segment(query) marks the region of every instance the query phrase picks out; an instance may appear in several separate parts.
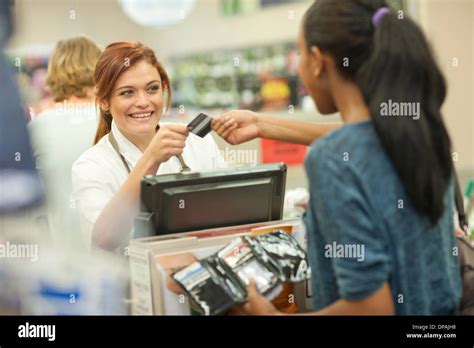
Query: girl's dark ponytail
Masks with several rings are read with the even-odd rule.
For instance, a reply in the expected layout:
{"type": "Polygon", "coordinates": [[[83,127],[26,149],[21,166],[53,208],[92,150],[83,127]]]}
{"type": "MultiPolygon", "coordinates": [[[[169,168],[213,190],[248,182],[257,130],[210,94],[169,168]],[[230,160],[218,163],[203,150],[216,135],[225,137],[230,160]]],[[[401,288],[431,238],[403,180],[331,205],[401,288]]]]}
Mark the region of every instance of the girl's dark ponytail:
{"type": "Polygon", "coordinates": [[[425,216],[433,223],[437,222],[444,210],[443,198],[451,179],[452,169],[451,148],[449,136],[442,120],[440,109],[446,94],[446,86],[445,81],[434,59],[426,39],[417,25],[403,13],[392,10],[379,17],[374,26],[373,20],[374,16],[380,8],[386,7],[385,1],[372,0],[348,0],[342,1],[318,0],[308,11],[305,18],[305,35],[308,46],[316,45],[333,56],[336,62],[340,62],[340,70],[343,75],[354,80],[360,87],[366,102],[370,109],[374,127],[383,146],[402,182],[411,203],[418,212],[425,216]],[[348,59],[350,68],[343,66],[344,57],[348,59]]]}

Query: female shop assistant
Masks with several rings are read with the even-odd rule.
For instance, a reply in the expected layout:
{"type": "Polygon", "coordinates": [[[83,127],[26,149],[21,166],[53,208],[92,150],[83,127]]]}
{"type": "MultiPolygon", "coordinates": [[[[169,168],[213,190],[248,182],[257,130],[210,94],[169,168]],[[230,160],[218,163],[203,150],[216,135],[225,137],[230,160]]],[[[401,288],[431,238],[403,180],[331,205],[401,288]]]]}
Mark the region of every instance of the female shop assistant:
{"type": "Polygon", "coordinates": [[[96,98],[100,108],[100,119],[93,146],[83,154],[74,164],[72,170],[73,200],[79,213],[82,233],[88,248],[98,247],[104,249],[122,252],[131,236],[133,221],[139,209],[140,180],[145,175],[176,173],[182,170],[183,163],[195,171],[225,167],[225,162],[210,134],[203,139],[189,133],[185,124],[159,124],[163,109],[163,100],[166,95],[166,108],[170,107],[171,91],[170,81],[166,72],[151,49],[139,43],[127,42],[116,42],[108,46],[98,60],[95,71],[96,98]]]}
{"type": "MultiPolygon", "coordinates": [[[[314,314],[331,315],[393,314],[412,315],[440,315],[456,313],[461,293],[460,274],[453,225],[453,171],[449,137],[439,110],[446,96],[446,84],[424,36],[416,24],[406,17],[402,18],[382,0],[351,0],[345,1],[317,0],[304,16],[297,44],[301,55],[299,75],[322,114],[340,112],[345,125],[331,132],[316,142],[309,151],[305,162],[311,197],[304,219],[308,238],[308,255],[312,270],[312,278],[314,314]],[[363,253],[341,255],[330,250],[334,246],[342,246],[344,250],[359,250],[363,253]],[[411,106],[405,115],[393,110],[402,104],[411,106]]],[[[260,136],[306,143],[321,131],[298,124],[293,125],[246,111],[233,111],[213,123],[214,129],[230,143],[238,143],[260,136]]],[[[248,314],[281,314],[250,284],[248,303],[233,311],[248,314]]]]}

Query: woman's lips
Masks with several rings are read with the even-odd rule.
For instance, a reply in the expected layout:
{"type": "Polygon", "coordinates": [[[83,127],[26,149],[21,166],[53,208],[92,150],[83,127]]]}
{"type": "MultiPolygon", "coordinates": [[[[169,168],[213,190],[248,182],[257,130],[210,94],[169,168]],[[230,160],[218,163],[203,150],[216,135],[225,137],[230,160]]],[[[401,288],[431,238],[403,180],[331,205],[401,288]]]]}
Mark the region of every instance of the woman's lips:
{"type": "Polygon", "coordinates": [[[151,112],[146,112],[138,113],[128,114],[129,117],[137,119],[142,119],[151,117],[153,115],[154,111],[149,111],[151,112]]]}

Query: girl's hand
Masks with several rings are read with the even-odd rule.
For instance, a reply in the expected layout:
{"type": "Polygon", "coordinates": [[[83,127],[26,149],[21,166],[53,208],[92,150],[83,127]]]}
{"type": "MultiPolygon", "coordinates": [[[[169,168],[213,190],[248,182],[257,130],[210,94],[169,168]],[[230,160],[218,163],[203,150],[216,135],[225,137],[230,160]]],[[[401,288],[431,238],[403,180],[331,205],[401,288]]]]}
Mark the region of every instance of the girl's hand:
{"type": "Polygon", "coordinates": [[[248,295],[248,302],[242,305],[234,306],[229,312],[230,315],[283,315],[283,313],[279,312],[271,302],[259,293],[254,280],[251,280],[248,287],[247,291],[248,295]]]}
{"type": "Polygon", "coordinates": [[[254,112],[247,110],[234,110],[224,114],[219,118],[212,120],[212,129],[217,132],[222,138],[226,140],[229,144],[234,145],[240,144],[259,137],[259,131],[257,123],[258,118],[254,112]]]}

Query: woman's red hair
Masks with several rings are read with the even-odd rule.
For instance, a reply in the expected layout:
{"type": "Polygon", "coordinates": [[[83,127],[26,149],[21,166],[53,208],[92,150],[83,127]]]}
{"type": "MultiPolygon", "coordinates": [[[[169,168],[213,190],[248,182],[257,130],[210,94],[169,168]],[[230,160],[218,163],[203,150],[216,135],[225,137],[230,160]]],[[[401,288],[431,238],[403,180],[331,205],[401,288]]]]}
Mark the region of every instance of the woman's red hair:
{"type": "MultiPolygon", "coordinates": [[[[139,62],[145,61],[153,65],[157,69],[161,79],[162,89],[167,92],[166,108],[168,109],[171,103],[171,98],[172,94],[170,80],[165,70],[154,54],[153,50],[145,46],[139,42],[116,42],[107,46],[99,58],[95,68],[94,79],[97,101],[109,101],[116,82],[121,74],[128,68],[133,66],[139,62]]],[[[93,144],[95,145],[102,137],[110,132],[111,128],[112,116],[110,113],[105,113],[101,108],[100,113],[100,118],[93,144]]]]}

